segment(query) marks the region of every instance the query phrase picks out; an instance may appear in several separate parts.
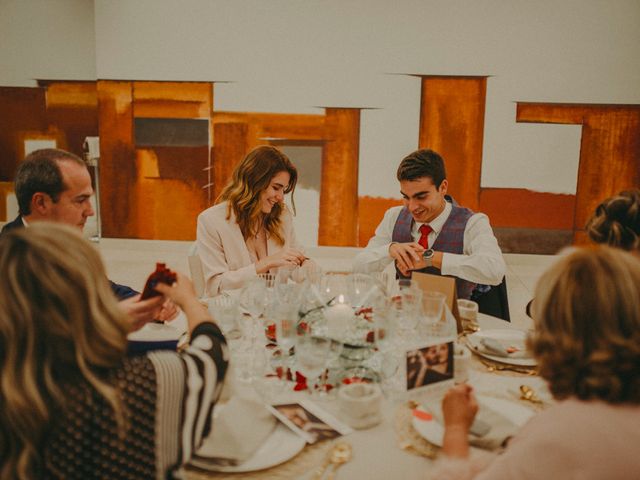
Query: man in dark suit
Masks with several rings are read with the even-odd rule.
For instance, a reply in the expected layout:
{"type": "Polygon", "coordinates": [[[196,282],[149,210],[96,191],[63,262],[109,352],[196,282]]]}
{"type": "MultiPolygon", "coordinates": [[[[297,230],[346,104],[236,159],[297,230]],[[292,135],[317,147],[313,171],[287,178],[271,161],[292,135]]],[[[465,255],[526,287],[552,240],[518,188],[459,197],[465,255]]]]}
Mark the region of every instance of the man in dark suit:
{"type": "MultiPolygon", "coordinates": [[[[40,221],[51,221],[67,224],[82,229],[86,222],[87,218],[95,214],[90,201],[93,194],[90,175],[84,161],[72,153],[57,149],[42,149],[30,153],[17,169],[15,180],[15,190],[20,213],[17,218],[3,227],[0,236],[11,229],[28,227],[30,223],[40,221]]],[[[163,305],[163,297],[155,297],[151,299],[140,301],[138,292],[126,286],[110,282],[113,292],[120,301],[121,306],[133,317],[136,323],[141,325],[153,319],[166,320],[173,318],[177,312],[176,308],[170,301],[163,305]]]]}

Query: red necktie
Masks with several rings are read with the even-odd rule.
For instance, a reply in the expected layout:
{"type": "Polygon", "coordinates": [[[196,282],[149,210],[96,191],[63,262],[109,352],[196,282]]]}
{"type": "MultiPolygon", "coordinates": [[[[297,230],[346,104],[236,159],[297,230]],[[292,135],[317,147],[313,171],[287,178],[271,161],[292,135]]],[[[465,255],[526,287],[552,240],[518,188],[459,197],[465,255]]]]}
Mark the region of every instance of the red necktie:
{"type": "Polygon", "coordinates": [[[421,236],[418,242],[424,249],[428,249],[428,236],[433,230],[431,226],[427,224],[424,224],[420,226],[419,230],[421,234],[421,236]]]}

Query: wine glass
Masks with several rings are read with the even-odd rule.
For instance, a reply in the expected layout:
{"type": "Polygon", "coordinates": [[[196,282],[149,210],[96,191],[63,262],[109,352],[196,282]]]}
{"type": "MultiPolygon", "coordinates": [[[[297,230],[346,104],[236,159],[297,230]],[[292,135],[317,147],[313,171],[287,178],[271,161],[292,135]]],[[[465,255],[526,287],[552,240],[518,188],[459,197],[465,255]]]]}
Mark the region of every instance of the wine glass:
{"type": "Polygon", "coordinates": [[[296,343],[297,332],[298,312],[297,305],[279,304],[273,308],[272,319],[274,320],[276,341],[283,357],[283,365],[288,366],[289,353],[296,343]]]}
{"type": "Polygon", "coordinates": [[[297,336],[295,358],[296,356],[296,368],[300,373],[306,377],[309,390],[313,393],[313,387],[321,374],[324,372],[329,357],[331,345],[331,340],[327,338],[315,335],[309,330],[297,336]]]}
{"type": "Polygon", "coordinates": [[[264,313],[267,304],[268,294],[266,285],[263,279],[259,278],[252,281],[248,282],[242,290],[240,296],[240,305],[248,314],[253,325],[252,340],[255,341],[258,337],[259,332],[262,328],[262,323],[260,318],[264,313]]]}
{"type": "Polygon", "coordinates": [[[232,340],[237,340],[242,336],[242,332],[237,323],[237,319],[239,315],[238,298],[227,295],[219,295],[208,300],[208,309],[213,318],[220,326],[227,339],[232,340]]]}
{"type": "Polygon", "coordinates": [[[436,337],[443,336],[448,336],[451,332],[447,332],[447,323],[444,314],[443,316],[446,297],[442,292],[428,291],[423,294],[423,307],[424,321],[426,325],[428,335],[436,337]]]}

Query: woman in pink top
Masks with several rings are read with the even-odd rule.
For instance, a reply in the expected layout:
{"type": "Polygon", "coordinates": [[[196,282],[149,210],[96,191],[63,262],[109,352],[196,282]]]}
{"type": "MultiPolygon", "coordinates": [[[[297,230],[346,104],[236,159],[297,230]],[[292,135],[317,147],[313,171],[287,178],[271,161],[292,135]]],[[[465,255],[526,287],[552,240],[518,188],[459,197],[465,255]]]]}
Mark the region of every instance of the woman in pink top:
{"type": "Polygon", "coordinates": [[[628,253],[607,247],[579,249],[563,258],[541,277],[537,285],[533,313],[536,329],[528,345],[538,361],[540,374],[548,383],[551,392],[558,403],[531,419],[509,443],[503,454],[496,456],[470,456],[467,435],[478,408],[471,386],[459,385],[448,392],[443,401],[445,432],[443,448],[444,457],[428,472],[430,478],[447,479],[574,479],[640,479],[640,331],[640,259],[628,253]]]}
{"type": "Polygon", "coordinates": [[[273,146],[260,146],[251,151],[234,170],[232,177],[213,206],[202,212],[197,219],[197,250],[203,264],[207,295],[214,296],[224,290],[240,288],[261,273],[265,273],[283,266],[298,266],[305,262],[306,258],[296,240],[292,215],[284,202],[284,196],[289,193],[293,196],[297,180],[297,170],[286,155],[273,146]]]}

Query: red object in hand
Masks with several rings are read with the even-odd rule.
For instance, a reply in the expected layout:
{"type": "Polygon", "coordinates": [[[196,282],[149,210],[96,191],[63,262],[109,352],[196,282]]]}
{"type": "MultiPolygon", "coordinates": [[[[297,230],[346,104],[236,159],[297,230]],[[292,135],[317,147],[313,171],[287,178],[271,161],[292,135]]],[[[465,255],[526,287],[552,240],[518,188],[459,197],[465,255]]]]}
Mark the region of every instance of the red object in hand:
{"type": "Polygon", "coordinates": [[[156,263],[156,269],[148,278],[140,298],[142,300],[161,295],[155,288],[160,282],[171,286],[176,280],[176,273],[167,268],[165,263],[156,263]]]}

